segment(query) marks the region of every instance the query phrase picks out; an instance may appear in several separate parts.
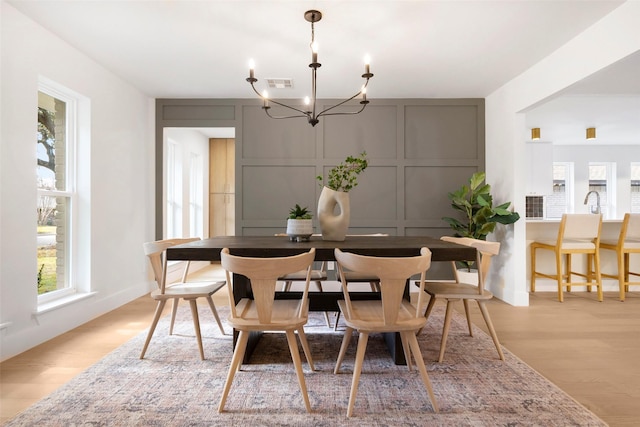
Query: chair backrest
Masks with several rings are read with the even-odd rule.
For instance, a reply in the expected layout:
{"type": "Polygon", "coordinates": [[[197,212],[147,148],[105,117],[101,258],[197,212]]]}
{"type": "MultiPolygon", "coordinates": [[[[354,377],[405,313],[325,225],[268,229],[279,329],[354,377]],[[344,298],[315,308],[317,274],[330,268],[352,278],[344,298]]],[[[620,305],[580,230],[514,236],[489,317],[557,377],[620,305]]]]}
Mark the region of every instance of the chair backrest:
{"type": "Polygon", "coordinates": [[[308,292],[311,268],[315,257],[315,248],[311,248],[308,252],[292,256],[284,257],[256,258],[231,255],[227,247],[221,250],[221,266],[225,269],[229,294],[231,312],[232,318],[237,318],[236,306],[233,297],[232,280],[231,275],[235,273],[247,277],[250,281],[260,323],[266,324],[271,323],[273,302],[275,294],[275,286],[279,277],[302,270],[306,270],[307,274],[303,293],[297,313],[298,317],[306,316],[307,305],[303,303],[308,297],[308,292]]]}
{"type": "Polygon", "coordinates": [[[623,221],[619,238],[622,245],[625,240],[636,241],[640,241],[640,214],[636,214],[626,213],[623,221]]]}
{"type": "Polygon", "coordinates": [[[421,316],[422,297],[426,272],[429,268],[431,263],[431,251],[427,248],[421,248],[420,255],[413,257],[384,257],[366,256],[342,251],[338,247],[334,250],[342,285],[347,310],[346,317],[353,318],[353,313],[351,301],[348,290],[348,284],[344,276],[345,269],[356,272],[367,273],[380,279],[381,302],[383,310],[383,319],[385,327],[396,324],[407,282],[412,276],[420,274],[420,290],[418,303],[416,309],[416,317],[421,316]]]}
{"type": "Polygon", "coordinates": [[[602,214],[563,214],[560,224],[557,243],[559,246],[563,240],[569,239],[592,240],[596,243],[599,242],[602,220],[602,214]]]}
{"type": "MultiPolygon", "coordinates": [[[[155,280],[161,293],[164,293],[166,285],[166,259],[165,252],[167,248],[174,246],[199,240],[201,239],[197,237],[193,238],[179,238],[167,239],[144,243],[143,247],[145,255],[149,258],[152,268],[155,280]]],[[[185,282],[190,262],[186,260],[181,281],[185,282]]]]}
{"type": "MultiPolygon", "coordinates": [[[[441,240],[455,243],[476,248],[476,256],[475,265],[477,272],[478,280],[477,278],[478,293],[482,295],[485,290],[485,281],[492,261],[492,257],[498,254],[500,249],[500,243],[464,237],[460,237],[442,236],[441,240]]],[[[461,278],[454,262],[452,262],[454,273],[456,278],[456,282],[461,283],[466,283],[461,278]]]]}

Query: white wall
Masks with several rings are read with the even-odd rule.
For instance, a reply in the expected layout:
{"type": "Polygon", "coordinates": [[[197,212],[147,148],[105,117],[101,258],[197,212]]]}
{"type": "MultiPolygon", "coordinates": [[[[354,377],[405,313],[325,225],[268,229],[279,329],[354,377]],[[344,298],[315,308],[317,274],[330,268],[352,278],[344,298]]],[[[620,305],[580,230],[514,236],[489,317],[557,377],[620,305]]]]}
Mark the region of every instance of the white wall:
{"type": "Polygon", "coordinates": [[[151,99],[2,1],[0,5],[1,35],[1,75],[0,206],[0,325],[0,361],[10,357],[60,334],[148,292],[151,285],[148,278],[147,261],[142,252],[142,242],[153,239],[154,219],[153,137],[154,103],[151,99]],[[37,307],[35,209],[36,204],[35,141],[38,81],[40,75],[87,97],[91,107],[90,147],[86,140],[81,148],[89,158],[90,181],[83,180],[80,185],[90,190],[90,197],[81,201],[90,214],[83,227],[82,238],[87,243],[84,267],[91,289],[97,293],[92,297],[38,316],[34,315],[37,307]]]}
{"type": "MultiPolygon", "coordinates": [[[[640,37],[638,27],[640,20],[640,2],[628,1],[549,56],[486,98],[486,158],[487,182],[491,184],[497,200],[509,200],[514,202],[515,209],[524,212],[527,177],[527,159],[525,155],[525,125],[524,110],[601,69],[631,54],[640,50],[640,37]]],[[[528,295],[526,285],[526,237],[525,220],[514,224],[512,236],[496,233],[493,237],[503,243],[500,254],[492,268],[490,280],[492,292],[505,301],[515,305],[528,305],[528,295]]]]}

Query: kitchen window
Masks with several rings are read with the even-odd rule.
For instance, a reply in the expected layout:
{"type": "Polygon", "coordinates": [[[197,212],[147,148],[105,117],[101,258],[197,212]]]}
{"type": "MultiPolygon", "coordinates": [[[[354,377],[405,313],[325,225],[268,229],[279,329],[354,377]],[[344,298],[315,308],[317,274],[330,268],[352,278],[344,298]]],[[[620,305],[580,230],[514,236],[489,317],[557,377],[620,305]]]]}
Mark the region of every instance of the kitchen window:
{"type": "MultiPolygon", "coordinates": [[[[611,162],[589,162],[589,183],[588,192],[594,191],[598,194],[602,213],[605,218],[611,218],[615,217],[616,207],[616,194],[615,190],[616,186],[616,164],[611,162]]],[[[588,206],[588,212],[592,212],[597,206],[598,197],[594,195],[588,195],[588,199],[585,197],[585,202],[588,206]]]]}
{"type": "Polygon", "coordinates": [[[553,162],[553,194],[546,196],[546,218],[561,218],[564,213],[569,213],[574,211],[573,195],[574,165],[572,162],[553,162]]]}

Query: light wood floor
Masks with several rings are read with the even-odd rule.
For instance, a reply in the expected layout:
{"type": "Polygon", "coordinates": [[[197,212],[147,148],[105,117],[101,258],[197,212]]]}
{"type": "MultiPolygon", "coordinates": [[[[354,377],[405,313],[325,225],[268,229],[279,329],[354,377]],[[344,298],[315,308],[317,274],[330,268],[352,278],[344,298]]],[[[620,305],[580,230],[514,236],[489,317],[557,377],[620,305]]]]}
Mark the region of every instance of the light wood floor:
{"type": "MultiPolygon", "coordinates": [[[[514,307],[497,300],[490,301],[489,309],[501,342],[505,347],[596,414],[611,426],[640,426],[640,292],[631,293],[624,303],[617,301],[615,293],[605,293],[605,302],[597,302],[594,294],[575,292],[565,295],[565,303],[557,302],[556,293],[539,293],[531,295],[530,307],[514,307]]],[[[154,302],[148,297],[142,297],[116,310],[0,364],[0,422],[4,422],[51,392],[148,327],[154,310],[154,302]]],[[[473,307],[474,323],[485,329],[478,308],[473,307]]],[[[228,303],[224,292],[218,292],[215,297],[216,305],[228,303]]]]}

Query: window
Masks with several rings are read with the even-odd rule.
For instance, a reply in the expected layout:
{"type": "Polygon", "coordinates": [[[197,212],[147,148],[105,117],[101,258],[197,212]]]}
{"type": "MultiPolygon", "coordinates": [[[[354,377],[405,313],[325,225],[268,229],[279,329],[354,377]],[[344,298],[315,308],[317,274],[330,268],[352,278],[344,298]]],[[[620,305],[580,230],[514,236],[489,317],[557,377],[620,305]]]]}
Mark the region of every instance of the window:
{"type": "Polygon", "coordinates": [[[553,162],[553,194],[547,196],[546,205],[546,214],[548,218],[560,218],[565,213],[569,213],[574,211],[573,196],[573,163],[569,162],[553,162]]]}
{"type": "Polygon", "coordinates": [[[40,303],[75,292],[72,264],[73,259],[74,213],[76,195],[75,190],[74,162],[76,105],[74,99],[68,97],[54,88],[41,84],[38,94],[37,129],[37,190],[38,194],[37,215],[37,286],[40,303]]]}
{"type": "Polygon", "coordinates": [[[190,176],[189,197],[189,213],[190,217],[189,224],[191,237],[204,237],[203,228],[204,221],[203,216],[203,178],[202,156],[192,152],[190,155],[190,161],[189,172],[190,176]]]}
{"type": "Polygon", "coordinates": [[[182,217],[183,213],[182,206],[182,178],[181,155],[180,145],[170,140],[167,145],[166,186],[167,189],[166,194],[166,230],[165,234],[166,238],[177,238],[182,237],[182,217]]]}
{"type": "Polygon", "coordinates": [[[592,212],[597,206],[597,200],[599,199],[601,210],[605,218],[615,217],[616,207],[615,193],[616,183],[616,164],[603,162],[589,162],[589,192],[594,191],[597,193],[597,198],[590,194],[584,204],[588,204],[589,208],[588,212],[592,212]]]}

